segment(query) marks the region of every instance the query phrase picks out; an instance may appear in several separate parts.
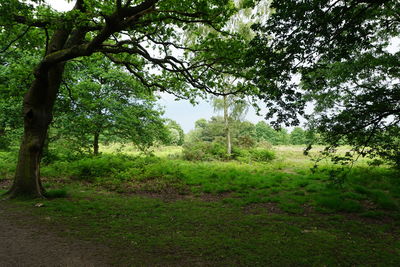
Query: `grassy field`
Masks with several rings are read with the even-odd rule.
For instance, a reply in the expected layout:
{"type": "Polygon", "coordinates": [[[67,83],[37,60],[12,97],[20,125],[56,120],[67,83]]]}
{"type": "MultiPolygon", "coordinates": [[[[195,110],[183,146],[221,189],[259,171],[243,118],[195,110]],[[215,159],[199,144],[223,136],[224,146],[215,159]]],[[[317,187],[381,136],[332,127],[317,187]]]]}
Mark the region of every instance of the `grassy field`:
{"type": "MultiPolygon", "coordinates": [[[[133,149],[122,155],[113,154],[115,147],[103,148],[108,152],[97,158],[83,158],[70,161],[58,160],[42,168],[45,185],[48,189],[48,199],[29,201],[13,200],[11,205],[32,215],[41,222],[63,229],[63,234],[104,243],[115,249],[115,261],[116,265],[149,266],[251,266],[400,266],[400,176],[398,172],[385,166],[373,167],[362,161],[349,170],[344,184],[335,183],[342,174],[328,162],[321,162],[319,168],[312,171],[313,162],[302,154],[303,147],[298,146],[284,147],[275,147],[276,159],[269,163],[209,162],[190,162],[179,159],[180,147],[155,148],[155,156],[138,156],[133,149]],[[39,202],[44,205],[40,208],[34,206],[39,202]]],[[[15,155],[0,152],[0,163],[3,191],[8,186],[13,170],[15,155]]]]}

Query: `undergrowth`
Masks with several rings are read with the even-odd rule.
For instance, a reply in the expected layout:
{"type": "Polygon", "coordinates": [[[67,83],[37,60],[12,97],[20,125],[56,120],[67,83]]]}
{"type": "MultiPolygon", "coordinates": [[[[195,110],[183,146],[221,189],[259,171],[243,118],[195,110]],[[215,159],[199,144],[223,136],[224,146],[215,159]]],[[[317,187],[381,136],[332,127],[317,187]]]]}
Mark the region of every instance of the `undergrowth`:
{"type": "MultiPolygon", "coordinates": [[[[112,191],[125,194],[146,193],[165,195],[172,195],[175,199],[180,196],[190,195],[200,198],[210,195],[227,203],[239,206],[260,203],[276,203],[280,209],[286,212],[297,214],[307,212],[310,207],[319,213],[333,213],[337,212],[356,213],[370,217],[380,215],[399,219],[400,195],[400,184],[398,171],[383,167],[373,167],[362,164],[354,167],[348,175],[345,183],[339,186],[333,183],[329,174],[335,167],[327,164],[321,166],[316,170],[310,171],[312,164],[303,159],[297,162],[293,161],[301,155],[290,150],[289,154],[279,154],[277,159],[266,163],[254,162],[222,161],[195,162],[165,157],[118,154],[105,154],[95,157],[88,156],[69,160],[59,160],[42,166],[41,175],[48,184],[67,183],[82,183],[112,191]],[[282,158],[287,155],[286,161],[282,158]]],[[[14,158],[8,153],[0,153],[2,179],[11,179],[14,168],[14,158]]],[[[66,197],[66,191],[48,191],[48,197],[66,197]]]]}
{"type": "Polygon", "coordinates": [[[323,213],[343,212],[365,214],[370,217],[370,212],[380,211],[387,216],[395,218],[399,217],[399,205],[400,193],[398,179],[398,174],[395,170],[379,167],[358,166],[353,169],[344,184],[338,186],[332,182],[327,170],[334,167],[328,165],[322,166],[316,171],[311,171],[308,164],[289,167],[282,164],[279,160],[268,163],[260,163],[220,162],[216,161],[204,162],[192,162],[183,160],[162,158],[154,156],[145,157],[135,156],[106,154],[101,156],[84,158],[70,162],[56,162],[42,168],[42,175],[48,179],[56,181],[61,178],[66,182],[88,183],[94,186],[121,193],[150,193],[176,195],[192,195],[200,198],[206,195],[214,195],[219,198],[223,198],[226,203],[241,206],[256,203],[277,203],[282,211],[296,214],[305,212],[305,207],[312,207],[317,211],[323,213]]]}
{"type": "MultiPolygon", "coordinates": [[[[43,183],[46,189],[46,200],[24,201],[14,201],[18,206],[43,219],[44,223],[57,224],[68,230],[63,233],[103,243],[114,247],[120,265],[155,266],[159,265],[266,266],[398,266],[400,257],[399,234],[400,175],[397,171],[384,167],[372,167],[361,164],[355,166],[348,174],[345,182],[340,185],[333,183],[328,172],[336,167],[322,163],[317,170],[311,171],[312,164],[303,157],[299,151],[277,152],[277,158],[269,162],[239,161],[221,162],[217,161],[199,162],[186,161],[179,158],[114,154],[106,154],[96,157],[80,157],[54,161],[42,166],[43,183]],[[126,258],[134,254],[134,263],[126,258]]],[[[12,157],[2,153],[0,162],[5,180],[13,176],[12,157]]]]}

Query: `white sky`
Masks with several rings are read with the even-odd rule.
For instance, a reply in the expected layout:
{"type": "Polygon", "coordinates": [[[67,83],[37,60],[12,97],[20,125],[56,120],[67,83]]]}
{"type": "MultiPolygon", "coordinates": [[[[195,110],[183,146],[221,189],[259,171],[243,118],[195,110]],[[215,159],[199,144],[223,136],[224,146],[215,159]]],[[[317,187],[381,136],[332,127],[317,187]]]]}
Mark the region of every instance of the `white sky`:
{"type": "Polygon", "coordinates": [[[74,6],[75,2],[76,1],[70,1],[70,3],[68,3],[64,0],[53,0],[49,1],[46,2],[50,2],[50,5],[55,9],[59,11],[68,11],[74,6]]]}
{"type": "MultiPolygon", "coordinates": [[[[194,106],[188,101],[183,100],[175,101],[175,96],[167,94],[163,93],[165,94],[161,94],[161,98],[158,102],[165,110],[165,117],[172,119],[178,122],[186,133],[194,128],[194,124],[198,119],[203,118],[208,119],[216,115],[221,115],[217,113],[214,113],[213,109],[209,103],[204,101],[200,101],[198,105],[194,106]]],[[[51,0],[50,3],[53,8],[59,11],[67,11],[71,9],[76,1],[71,1],[68,3],[64,0],[51,0]]],[[[253,123],[256,123],[264,119],[263,117],[257,116],[254,109],[251,106],[245,118],[245,119],[253,123]]],[[[387,50],[392,53],[400,50],[400,38],[393,38],[391,44],[387,50]]]]}

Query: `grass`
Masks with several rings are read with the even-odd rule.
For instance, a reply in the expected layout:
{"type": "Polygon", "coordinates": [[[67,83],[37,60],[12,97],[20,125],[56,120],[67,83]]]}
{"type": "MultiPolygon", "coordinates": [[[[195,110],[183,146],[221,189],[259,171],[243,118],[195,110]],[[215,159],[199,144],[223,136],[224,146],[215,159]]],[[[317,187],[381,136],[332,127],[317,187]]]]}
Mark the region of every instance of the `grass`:
{"type": "Polygon", "coordinates": [[[106,155],[96,158],[86,158],[72,162],[59,162],[41,169],[43,176],[52,178],[48,181],[59,180],[60,172],[67,176],[63,182],[79,181],[91,183],[95,186],[121,193],[150,193],[203,196],[209,194],[218,196],[224,194],[238,205],[246,205],[251,203],[274,202],[279,203],[283,206],[306,205],[322,208],[333,211],[364,212],[362,202],[369,201],[374,205],[372,208],[380,208],[387,211],[387,216],[397,216],[399,203],[398,186],[396,178],[398,173],[392,170],[383,168],[372,168],[364,166],[356,166],[350,173],[346,183],[341,188],[332,184],[329,172],[333,167],[329,166],[323,166],[316,172],[311,172],[306,163],[289,168],[278,161],[268,164],[253,163],[249,164],[234,162],[192,162],[154,157],[142,157],[106,155]]]}
{"type": "MultiPolygon", "coordinates": [[[[350,171],[344,184],[338,185],[332,184],[331,170],[335,167],[323,162],[315,173],[310,170],[312,163],[303,156],[301,147],[276,147],[277,159],[268,164],[228,162],[191,162],[180,160],[177,155],[179,148],[160,149],[162,157],[140,157],[134,154],[126,155],[105,154],[100,157],[55,162],[41,169],[49,200],[40,201],[44,204],[41,208],[35,208],[36,201],[14,201],[10,204],[31,214],[43,222],[65,229],[64,234],[107,244],[115,249],[116,264],[131,264],[141,266],[168,265],[257,266],[360,266],[400,266],[400,260],[400,184],[398,172],[385,167],[369,167],[362,161],[350,171]],[[128,255],[135,255],[134,262],[128,255]]],[[[11,167],[8,162],[0,163],[11,167]]]]}
{"type": "Polygon", "coordinates": [[[0,151],[0,181],[4,179],[11,179],[12,176],[15,170],[15,168],[17,160],[17,153],[15,152],[4,152],[0,151]]]}
{"type": "Polygon", "coordinates": [[[316,214],[307,216],[271,213],[259,206],[250,207],[239,207],[223,202],[207,202],[196,200],[161,201],[160,199],[136,196],[123,196],[105,191],[94,191],[90,188],[69,188],[72,193],[70,199],[45,200],[41,208],[31,209],[35,202],[15,202],[21,207],[31,210],[35,216],[51,222],[67,229],[66,234],[107,244],[122,252],[116,264],[132,264],[131,259],[124,253],[131,252],[127,255],[135,255],[135,264],[142,266],[191,264],[221,266],[246,266],[250,265],[261,266],[305,266],[370,265],[395,266],[400,264],[398,230],[393,224],[377,224],[348,219],[342,216],[332,215],[321,216],[316,214]]]}
{"type": "MultiPolygon", "coordinates": [[[[101,151],[106,154],[115,153],[122,153],[127,155],[136,156],[140,155],[143,153],[137,149],[133,144],[127,144],[111,143],[107,145],[100,145],[100,151],[101,151]]],[[[182,150],[182,147],[176,146],[159,146],[151,148],[148,152],[153,153],[159,157],[174,157],[181,154],[182,150]]]]}

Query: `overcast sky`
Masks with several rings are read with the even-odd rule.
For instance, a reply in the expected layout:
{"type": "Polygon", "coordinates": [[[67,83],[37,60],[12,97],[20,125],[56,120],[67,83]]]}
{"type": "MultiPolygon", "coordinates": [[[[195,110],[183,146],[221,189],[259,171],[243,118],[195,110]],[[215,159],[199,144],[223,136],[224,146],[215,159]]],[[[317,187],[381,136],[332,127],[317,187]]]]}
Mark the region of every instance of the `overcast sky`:
{"type": "MultiPolygon", "coordinates": [[[[160,105],[164,107],[165,113],[165,117],[172,119],[178,122],[186,133],[194,128],[195,121],[201,118],[209,119],[212,115],[216,115],[219,113],[214,113],[213,109],[209,103],[204,101],[200,101],[198,105],[194,106],[188,101],[180,100],[175,102],[175,98],[173,95],[165,94],[161,94],[161,99],[158,101],[160,105]]],[[[52,0],[48,1],[56,10],[63,11],[67,11],[71,9],[74,5],[75,1],[68,3],[64,0],[52,0]]],[[[254,123],[256,123],[264,119],[256,115],[254,110],[251,106],[245,118],[245,119],[254,123]]],[[[392,52],[399,51],[400,47],[400,38],[394,38],[392,44],[388,47],[388,51],[392,52]]]]}

